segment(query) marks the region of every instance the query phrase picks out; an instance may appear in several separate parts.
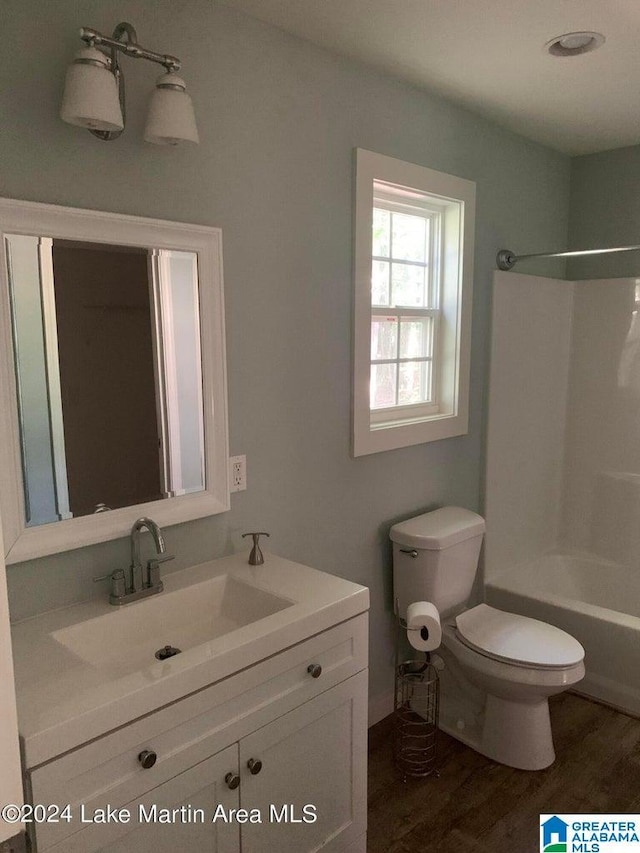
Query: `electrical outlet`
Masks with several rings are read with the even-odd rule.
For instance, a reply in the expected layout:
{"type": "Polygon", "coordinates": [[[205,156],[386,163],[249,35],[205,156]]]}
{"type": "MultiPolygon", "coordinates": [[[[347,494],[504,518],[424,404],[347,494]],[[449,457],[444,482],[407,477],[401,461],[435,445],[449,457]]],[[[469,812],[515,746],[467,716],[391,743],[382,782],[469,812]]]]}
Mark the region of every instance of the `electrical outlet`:
{"type": "Polygon", "coordinates": [[[246,455],[237,456],[231,457],[229,461],[230,469],[230,492],[244,491],[247,487],[246,460],[246,455]]]}

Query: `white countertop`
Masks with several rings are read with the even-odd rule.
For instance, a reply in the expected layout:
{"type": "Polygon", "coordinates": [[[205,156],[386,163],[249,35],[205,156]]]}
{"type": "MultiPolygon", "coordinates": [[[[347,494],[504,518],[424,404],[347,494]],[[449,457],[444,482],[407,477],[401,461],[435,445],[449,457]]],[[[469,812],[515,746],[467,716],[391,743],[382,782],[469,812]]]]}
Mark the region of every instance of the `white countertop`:
{"type": "MultiPolygon", "coordinates": [[[[27,768],[33,767],[154,710],[254,664],[336,624],[369,610],[369,589],[266,552],[264,566],[248,566],[246,553],[235,554],[164,576],[165,593],[179,590],[224,573],[293,602],[291,606],[176,655],[125,675],[107,667],[94,666],[71,652],[52,637],[53,632],[96,617],[112,613],[114,633],[118,631],[118,613],[123,609],[109,604],[107,599],[82,603],[34,617],[12,625],[12,634],[19,722],[27,768]]],[[[134,608],[143,603],[134,602],[123,607],[134,608]]]]}

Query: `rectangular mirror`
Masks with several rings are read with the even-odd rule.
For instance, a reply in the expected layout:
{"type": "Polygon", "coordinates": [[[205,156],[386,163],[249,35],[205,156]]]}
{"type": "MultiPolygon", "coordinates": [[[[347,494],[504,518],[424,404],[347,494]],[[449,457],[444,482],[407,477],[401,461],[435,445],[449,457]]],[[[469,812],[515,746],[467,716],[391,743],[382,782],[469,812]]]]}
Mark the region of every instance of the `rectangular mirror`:
{"type": "Polygon", "coordinates": [[[222,278],[221,237],[218,229],[5,200],[0,200],[3,261],[2,327],[4,346],[0,378],[3,473],[0,485],[7,562],[13,562],[125,535],[136,517],[150,514],[161,526],[228,510],[226,383],[222,278]]]}

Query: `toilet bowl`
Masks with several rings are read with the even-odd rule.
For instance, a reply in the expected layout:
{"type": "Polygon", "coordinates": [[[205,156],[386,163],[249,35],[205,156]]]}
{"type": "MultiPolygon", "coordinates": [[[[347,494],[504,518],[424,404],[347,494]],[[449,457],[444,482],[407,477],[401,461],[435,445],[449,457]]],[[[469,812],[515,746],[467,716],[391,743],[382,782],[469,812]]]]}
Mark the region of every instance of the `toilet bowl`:
{"type": "Polygon", "coordinates": [[[466,608],[475,576],[485,521],[474,512],[454,507],[446,507],[394,525],[390,534],[394,544],[394,592],[396,613],[402,618],[410,602],[430,601],[437,607],[443,619],[442,646],[438,651],[444,663],[441,679],[443,686],[441,706],[446,710],[441,728],[494,760],[520,769],[537,770],[549,766],[555,759],[548,705],[549,697],[578,683],[584,676],[584,650],[578,641],[563,630],[538,620],[501,611],[484,604],[466,608]]]}
{"type": "Polygon", "coordinates": [[[443,651],[450,653],[449,665],[457,665],[466,679],[485,694],[482,724],[471,746],[496,761],[521,769],[534,770],[547,768],[555,759],[548,703],[549,696],[562,692],[584,678],[584,651],[579,642],[562,630],[537,620],[508,613],[482,604],[460,614],[457,619],[445,625],[443,631],[443,651]]]}

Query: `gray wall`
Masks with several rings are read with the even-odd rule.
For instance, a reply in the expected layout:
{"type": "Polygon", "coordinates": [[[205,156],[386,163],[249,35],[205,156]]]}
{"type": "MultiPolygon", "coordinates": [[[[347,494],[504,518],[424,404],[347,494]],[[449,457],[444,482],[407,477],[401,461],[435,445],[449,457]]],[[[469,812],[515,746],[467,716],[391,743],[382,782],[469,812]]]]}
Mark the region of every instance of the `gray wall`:
{"type": "MultiPolygon", "coordinates": [[[[440,100],[205,0],[102,2],[4,0],[1,5],[0,98],[0,194],[9,197],[215,225],[223,228],[228,346],[231,454],[248,454],[248,491],[233,495],[230,513],[169,529],[166,540],[178,559],[166,568],[174,570],[237,549],[241,530],[270,530],[272,551],[365,584],[371,588],[371,694],[376,699],[392,690],[391,554],[387,534],[391,523],[445,503],[481,509],[484,407],[488,347],[491,273],[497,248],[539,252],[567,241],[570,160],[440,100]],[[353,148],[358,146],[477,181],[477,216],[470,431],[467,436],[355,459],[349,458],[353,148]],[[179,55],[197,112],[202,143],[199,147],[163,148],[143,143],[144,102],[159,69],[126,59],[129,125],[121,140],[107,144],[61,122],[57,115],[65,68],[80,44],[76,29],[85,24],[109,32],[120,19],[133,22],[143,45],[179,55]],[[30,51],[33,20],[47,37],[30,51]]],[[[9,568],[10,599],[13,619],[99,593],[89,578],[127,563],[127,543],[122,540],[9,568]]]]}
{"type": "MultiPolygon", "coordinates": [[[[573,158],[572,162],[569,242],[570,248],[583,249],[640,244],[640,145],[573,158]]],[[[640,251],[620,254],[595,256],[572,260],[568,265],[568,274],[571,279],[606,278],[640,275],[640,251]]]]}

